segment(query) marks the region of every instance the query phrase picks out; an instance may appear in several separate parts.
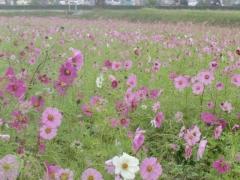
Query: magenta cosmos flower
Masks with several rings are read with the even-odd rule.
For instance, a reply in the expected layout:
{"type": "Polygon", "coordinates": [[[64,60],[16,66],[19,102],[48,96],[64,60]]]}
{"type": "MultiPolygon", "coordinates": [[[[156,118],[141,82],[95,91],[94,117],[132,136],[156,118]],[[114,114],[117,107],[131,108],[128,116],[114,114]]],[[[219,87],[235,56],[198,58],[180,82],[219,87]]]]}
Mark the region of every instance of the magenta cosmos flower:
{"type": "Polygon", "coordinates": [[[217,121],[217,117],[213,114],[208,112],[202,112],[201,115],[201,120],[208,125],[212,125],[213,124],[217,121]]]}
{"type": "Polygon", "coordinates": [[[16,156],[10,154],[5,156],[0,160],[0,170],[1,180],[16,180],[18,176],[19,172],[19,169],[20,165],[18,161],[16,156]]]}
{"type": "Polygon", "coordinates": [[[54,138],[57,134],[57,128],[47,127],[49,126],[43,125],[40,129],[40,137],[45,140],[50,140],[54,138]]]}
{"type": "Polygon", "coordinates": [[[163,112],[158,112],[155,117],[151,122],[152,125],[156,128],[160,128],[165,118],[163,112]]]}
{"type": "Polygon", "coordinates": [[[71,84],[73,81],[77,76],[77,71],[76,69],[71,63],[67,62],[61,66],[60,71],[60,75],[59,80],[65,82],[67,84],[71,84]]]}
{"type": "Polygon", "coordinates": [[[41,96],[32,96],[31,99],[31,103],[34,108],[39,109],[44,106],[44,102],[45,104],[43,97],[41,96]]]}
{"type": "Polygon", "coordinates": [[[158,180],[159,176],[160,177],[162,173],[162,168],[160,164],[158,163],[157,158],[153,157],[148,158],[144,159],[140,166],[140,172],[141,176],[143,179],[144,180],[158,180]]]}
{"type": "Polygon", "coordinates": [[[100,172],[95,169],[91,168],[86,169],[82,174],[81,179],[82,180],[103,180],[103,178],[100,172]]]}
{"type": "Polygon", "coordinates": [[[49,108],[46,108],[44,112],[42,114],[42,123],[49,127],[54,128],[58,128],[61,124],[62,119],[62,115],[57,108],[47,107],[49,108]]]}
{"type": "Polygon", "coordinates": [[[80,52],[82,51],[75,50],[74,53],[73,57],[70,58],[66,61],[69,62],[78,70],[80,70],[83,65],[84,61],[84,58],[82,53],[80,52]]]}
{"type": "Polygon", "coordinates": [[[7,92],[8,92],[12,95],[18,98],[23,97],[27,89],[25,84],[22,80],[18,80],[14,79],[15,80],[11,80],[8,84],[6,88],[7,92]]]}
{"type": "Polygon", "coordinates": [[[218,171],[218,173],[222,174],[226,173],[230,171],[230,164],[224,161],[226,160],[223,159],[218,159],[220,160],[216,160],[214,163],[213,161],[212,167],[218,171]]]}
{"type": "Polygon", "coordinates": [[[186,89],[184,88],[188,87],[189,83],[189,79],[187,77],[183,76],[179,76],[175,78],[174,79],[174,84],[176,89],[181,90],[186,89]]]}
{"type": "Polygon", "coordinates": [[[145,131],[139,128],[136,129],[138,130],[136,130],[134,138],[132,143],[132,147],[134,151],[134,152],[138,152],[141,147],[142,147],[144,143],[145,137],[144,135],[145,131]]]}

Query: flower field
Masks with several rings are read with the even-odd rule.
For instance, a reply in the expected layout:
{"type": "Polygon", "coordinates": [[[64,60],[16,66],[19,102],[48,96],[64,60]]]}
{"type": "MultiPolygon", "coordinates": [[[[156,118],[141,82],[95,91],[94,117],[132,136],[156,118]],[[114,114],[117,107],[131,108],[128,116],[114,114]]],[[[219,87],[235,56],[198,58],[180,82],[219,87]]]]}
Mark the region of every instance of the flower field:
{"type": "Polygon", "coordinates": [[[240,40],[239,27],[219,26],[212,26],[201,23],[195,24],[188,22],[169,23],[165,22],[130,22],[123,20],[100,20],[74,19],[55,17],[2,17],[0,19],[0,180],[103,180],[127,180],[190,179],[238,179],[240,175],[240,40]]]}

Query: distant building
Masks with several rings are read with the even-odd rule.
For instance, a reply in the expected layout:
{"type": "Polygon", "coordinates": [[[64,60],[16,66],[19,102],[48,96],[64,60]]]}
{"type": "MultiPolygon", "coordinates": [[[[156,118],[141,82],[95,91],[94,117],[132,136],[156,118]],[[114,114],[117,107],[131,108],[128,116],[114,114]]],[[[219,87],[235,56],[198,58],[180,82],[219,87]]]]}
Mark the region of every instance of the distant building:
{"type": "Polygon", "coordinates": [[[6,5],[5,0],[0,0],[0,5],[5,5],[5,3],[6,5]]]}
{"type": "Polygon", "coordinates": [[[16,3],[18,5],[27,5],[31,4],[31,0],[17,0],[16,3]]]}

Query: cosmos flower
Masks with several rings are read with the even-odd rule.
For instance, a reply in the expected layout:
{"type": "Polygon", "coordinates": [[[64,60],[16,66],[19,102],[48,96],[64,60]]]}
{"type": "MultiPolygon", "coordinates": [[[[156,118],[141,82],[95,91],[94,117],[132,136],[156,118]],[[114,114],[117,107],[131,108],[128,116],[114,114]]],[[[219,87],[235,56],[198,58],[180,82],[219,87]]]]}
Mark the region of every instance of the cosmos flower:
{"type": "Polygon", "coordinates": [[[199,142],[201,135],[201,133],[199,129],[195,124],[193,127],[186,130],[183,137],[185,141],[189,146],[193,146],[197,143],[199,142]]]}
{"type": "Polygon", "coordinates": [[[236,74],[232,76],[231,79],[232,85],[233,83],[236,87],[240,87],[240,74],[236,74]]]}
{"type": "Polygon", "coordinates": [[[16,180],[18,176],[19,172],[20,165],[19,161],[18,161],[16,156],[9,154],[5,156],[1,159],[0,160],[0,168],[1,180],[16,180]]]}
{"type": "Polygon", "coordinates": [[[21,80],[13,79],[15,80],[11,80],[8,84],[6,88],[7,92],[8,92],[12,95],[18,98],[20,98],[24,96],[26,92],[27,88],[24,82],[21,80]]]}
{"type": "Polygon", "coordinates": [[[43,107],[45,102],[42,96],[32,96],[31,99],[31,103],[33,107],[39,110],[42,106],[43,107]]]}
{"type": "Polygon", "coordinates": [[[162,168],[161,166],[157,160],[157,158],[153,157],[148,158],[144,159],[140,166],[140,173],[143,180],[158,180],[162,173],[162,168]]]}
{"type": "Polygon", "coordinates": [[[69,85],[69,83],[70,85],[77,76],[77,71],[76,69],[71,63],[67,62],[63,64],[60,69],[60,73],[59,80],[62,82],[64,82],[69,85]]]}
{"type": "Polygon", "coordinates": [[[160,128],[165,118],[163,112],[158,112],[155,117],[151,122],[152,126],[154,126],[156,128],[160,128]]]}
{"type": "Polygon", "coordinates": [[[129,76],[127,80],[127,85],[132,88],[136,87],[137,83],[137,76],[133,74],[129,76]]]}
{"type": "Polygon", "coordinates": [[[74,180],[74,175],[73,171],[72,171],[69,169],[61,169],[57,171],[56,176],[56,180],[74,180]]]}
{"type": "Polygon", "coordinates": [[[211,113],[207,112],[202,112],[201,115],[201,120],[208,125],[214,124],[217,120],[217,117],[211,113]]]}
{"type": "Polygon", "coordinates": [[[57,134],[57,128],[47,127],[49,126],[43,125],[40,129],[40,137],[45,140],[50,140],[54,138],[57,134]]]}
{"type": "Polygon", "coordinates": [[[210,85],[215,78],[214,79],[214,74],[210,71],[203,71],[198,74],[199,81],[205,85],[210,85]]]}
{"type": "Polygon", "coordinates": [[[202,158],[206,148],[206,146],[208,142],[207,140],[203,139],[202,139],[199,144],[199,147],[197,153],[197,160],[200,160],[202,158]]]}
{"type": "Polygon", "coordinates": [[[67,60],[67,62],[69,62],[77,69],[75,70],[80,70],[82,68],[84,61],[84,57],[81,51],[77,50],[74,50],[74,53],[72,57],[67,60]]]}
{"type": "Polygon", "coordinates": [[[139,171],[139,160],[136,158],[125,153],[124,152],[122,156],[115,156],[112,160],[112,162],[115,167],[115,173],[116,175],[120,175],[123,179],[128,180],[133,180],[135,178],[135,174],[139,171]]]}
{"type": "Polygon", "coordinates": [[[213,162],[212,167],[218,171],[218,173],[222,174],[226,173],[230,171],[230,164],[228,163],[223,159],[218,159],[220,160],[217,160],[213,162]]]}
{"type": "Polygon", "coordinates": [[[91,168],[86,169],[82,174],[81,179],[82,180],[103,180],[103,178],[100,172],[95,169],[91,168]]]}
{"type": "Polygon", "coordinates": [[[135,135],[132,142],[132,147],[134,151],[134,152],[138,152],[141,147],[142,147],[144,143],[145,137],[144,135],[145,131],[139,128],[137,128],[135,134],[135,135]]]}
{"type": "Polygon", "coordinates": [[[193,94],[198,95],[199,95],[203,94],[204,90],[204,85],[201,83],[200,82],[193,84],[192,87],[193,94]]]}
{"type": "Polygon", "coordinates": [[[176,89],[181,90],[182,90],[189,86],[189,79],[187,77],[183,76],[178,76],[174,78],[174,84],[176,89]]]}
{"type": "Polygon", "coordinates": [[[220,105],[220,109],[221,107],[222,111],[229,113],[231,113],[231,112],[233,109],[232,104],[230,102],[226,101],[224,103],[223,101],[220,105]]]}
{"type": "Polygon", "coordinates": [[[49,127],[53,128],[57,128],[61,125],[62,119],[62,115],[57,108],[49,107],[47,108],[46,108],[42,114],[41,120],[43,124],[49,127]]]}

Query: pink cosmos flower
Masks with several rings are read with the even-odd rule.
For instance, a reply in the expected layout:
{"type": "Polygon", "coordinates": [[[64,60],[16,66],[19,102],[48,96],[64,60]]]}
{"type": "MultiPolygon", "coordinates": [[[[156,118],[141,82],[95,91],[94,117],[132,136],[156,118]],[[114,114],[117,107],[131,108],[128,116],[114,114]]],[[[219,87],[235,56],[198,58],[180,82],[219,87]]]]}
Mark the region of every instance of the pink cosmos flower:
{"type": "Polygon", "coordinates": [[[160,95],[161,95],[162,91],[157,89],[152,89],[154,90],[150,90],[149,94],[149,98],[153,100],[157,99],[160,95]]]}
{"type": "Polygon", "coordinates": [[[31,103],[33,107],[39,110],[42,106],[43,107],[45,102],[42,96],[32,96],[31,99],[31,103]]]}
{"type": "Polygon", "coordinates": [[[60,73],[59,80],[62,82],[64,82],[69,85],[69,83],[70,85],[77,76],[77,71],[76,69],[71,63],[67,62],[66,63],[62,65],[60,69],[60,73]]]}
{"type": "Polygon", "coordinates": [[[18,161],[16,156],[9,154],[5,156],[1,159],[0,160],[0,171],[1,179],[4,180],[16,180],[18,176],[19,172],[20,164],[18,161]]]}
{"type": "Polygon", "coordinates": [[[117,101],[115,107],[116,110],[119,114],[124,116],[128,114],[129,108],[128,110],[128,105],[123,101],[117,101]]]}
{"type": "Polygon", "coordinates": [[[50,78],[45,74],[41,75],[38,75],[38,79],[41,83],[45,84],[45,85],[50,83],[51,79],[52,78],[50,78]]]}
{"type": "Polygon", "coordinates": [[[224,84],[220,82],[219,81],[216,85],[216,89],[220,91],[224,89],[224,84]]]}
{"type": "Polygon", "coordinates": [[[159,61],[155,61],[152,66],[152,71],[155,72],[159,71],[160,67],[161,67],[161,63],[159,61]]]}
{"type": "Polygon", "coordinates": [[[137,76],[133,74],[129,76],[127,81],[127,85],[132,88],[136,87],[137,83],[137,76]]]}
{"type": "Polygon", "coordinates": [[[65,95],[66,91],[69,86],[67,83],[61,80],[59,80],[55,82],[54,86],[57,91],[60,95],[65,95]]]}
{"type": "Polygon", "coordinates": [[[74,175],[73,171],[72,171],[69,169],[62,169],[61,167],[61,169],[57,171],[56,176],[56,180],[74,180],[74,175]]]}
{"type": "Polygon", "coordinates": [[[118,87],[118,83],[120,83],[116,80],[113,80],[111,83],[111,87],[114,89],[118,87]]]}
{"type": "Polygon", "coordinates": [[[232,85],[233,83],[236,87],[240,87],[240,74],[236,74],[232,76],[231,79],[232,85]]]}
{"type": "Polygon", "coordinates": [[[223,159],[218,159],[220,160],[215,160],[217,161],[213,162],[212,167],[218,171],[218,173],[222,174],[226,173],[230,171],[230,164],[228,163],[223,159]]]}
{"type": "Polygon", "coordinates": [[[159,101],[155,103],[154,103],[152,107],[153,112],[157,113],[156,112],[160,109],[160,102],[159,101]]]}
{"type": "Polygon", "coordinates": [[[206,147],[208,141],[204,139],[202,139],[199,144],[199,147],[197,153],[197,160],[200,160],[202,158],[205,151],[206,147]]]}
{"type": "Polygon", "coordinates": [[[186,130],[183,137],[185,141],[189,146],[193,146],[200,141],[201,133],[199,129],[195,124],[193,127],[186,130]]]}
{"type": "Polygon", "coordinates": [[[210,71],[202,71],[204,72],[200,72],[198,75],[198,77],[199,81],[205,85],[208,85],[212,83],[212,82],[215,78],[214,79],[214,74],[210,71]]]}
{"type": "Polygon", "coordinates": [[[151,122],[152,125],[156,128],[160,128],[164,120],[165,119],[164,114],[163,112],[158,112],[155,117],[151,122]]]}
{"type": "Polygon", "coordinates": [[[112,62],[109,60],[105,60],[104,62],[104,66],[109,69],[113,68],[112,67],[112,62]]]}
{"type": "Polygon", "coordinates": [[[47,127],[49,126],[43,125],[40,129],[40,137],[45,140],[50,140],[54,138],[57,134],[57,128],[47,127]]]}
{"type": "Polygon", "coordinates": [[[19,131],[26,128],[28,125],[29,120],[28,117],[21,112],[19,111],[13,111],[12,114],[12,119],[10,123],[10,127],[15,129],[15,130],[19,131]]]}
{"type": "Polygon", "coordinates": [[[214,131],[214,137],[215,139],[219,139],[222,133],[223,129],[221,125],[220,125],[216,127],[214,131]]]}
{"type": "Polygon", "coordinates": [[[224,103],[223,101],[220,105],[220,109],[221,107],[222,111],[229,113],[231,113],[231,112],[233,108],[231,103],[226,101],[224,103]]]}
{"type": "Polygon", "coordinates": [[[122,67],[122,66],[121,62],[113,61],[112,64],[112,70],[117,71],[119,71],[122,67]]]}
{"type": "Polygon", "coordinates": [[[207,112],[202,112],[201,115],[201,120],[208,125],[212,125],[213,124],[217,121],[217,117],[211,113],[207,112]]]}
{"type": "Polygon", "coordinates": [[[189,79],[187,77],[183,76],[179,76],[175,78],[174,79],[174,84],[176,89],[181,90],[182,90],[189,86],[189,79]]]}
{"type": "Polygon", "coordinates": [[[132,142],[132,147],[135,153],[139,151],[139,149],[143,146],[145,138],[144,134],[145,132],[145,131],[139,128],[138,127],[135,133],[135,135],[132,142]]]}
{"type": "Polygon", "coordinates": [[[131,60],[127,60],[123,62],[123,67],[126,69],[124,70],[128,70],[131,69],[132,65],[132,61],[131,60]]]}
{"type": "Polygon", "coordinates": [[[159,178],[162,174],[162,167],[155,157],[152,157],[144,159],[140,166],[140,174],[143,180],[158,180],[159,178]]]}
{"type": "Polygon", "coordinates": [[[103,178],[100,172],[95,169],[91,168],[86,169],[82,174],[81,179],[82,180],[103,180],[103,178]]]}
{"type": "Polygon", "coordinates": [[[216,106],[215,105],[213,101],[209,101],[207,104],[208,109],[212,109],[216,106]]]}
{"type": "Polygon", "coordinates": [[[11,67],[10,67],[6,69],[5,75],[9,80],[14,79],[15,79],[16,76],[15,73],[14,69],[11,67]]]}
{"type": "Polygon", "coordinates": [[[191,158],[192,154],[192,148],[193,150],[192,146],[191,146],[187,144],[185,147],[185,151],[184,156],[186,160],[191,158]]]}
{"type": "Polygon", "coordinates": [[[198,95],[199,95],[203,94],[204,90],[204,85],[201,83],[200,82],[193,84],[192,87],[193,94],[198,95]]]}
{"type": "Polygon", "coordinates": [[[61,169],[61,167],[54,165],[53,165],[46,163],[46,172],[44,174],[43,180],[56,180],[58,171],[62,170],[61,169]]]}
{"type": "Polygon", "coordinates": [[[7,92],[8,92],[12,95],[18,98],[20,98],[24,96],[26,92],[27,88],[24,82],[21,80],[13,79],[15,80],[11,80],[8,84],[6,88],[7,92]]]}
{"type": "Polygon", "coordinates": [[[89,117],[90,117],[94,114],[93,113],[91,106],[90,106],[87,104],[83,104],[81,108],[84,115],[88,116],[89,117]]]}
{"type": "Polygon", "coordinates": [[[78,70],[80,70],[83,65],[84,61],[84,58],[82,53],[80,52],[82,51],[74,50],[74,53],[72,57],[67,60],[67,62],[69,62],[78,70]]]}
{"type": "Polygon", "coordinates": [[[127,128],[128,127],[130,123],[130,119],[126,118],[122,118],[119,120],[119,124],[123,127],[127,128]]]}
{"type": "Polygon", "coordinates": [[[62,115],[57,108],[47,107],[49,108],[46,108],[42,114],[42,118],[41,116],[42,123],[48,127],[54,128],[58,128],[61,124],[62,120],[62,115]]]}
{"type": "Polygon", "coordinates": [[[114,174],[115,172],[115,166],[113,164],[112,159],[105,161],[105,168],[109,174],[114,174]]]}

